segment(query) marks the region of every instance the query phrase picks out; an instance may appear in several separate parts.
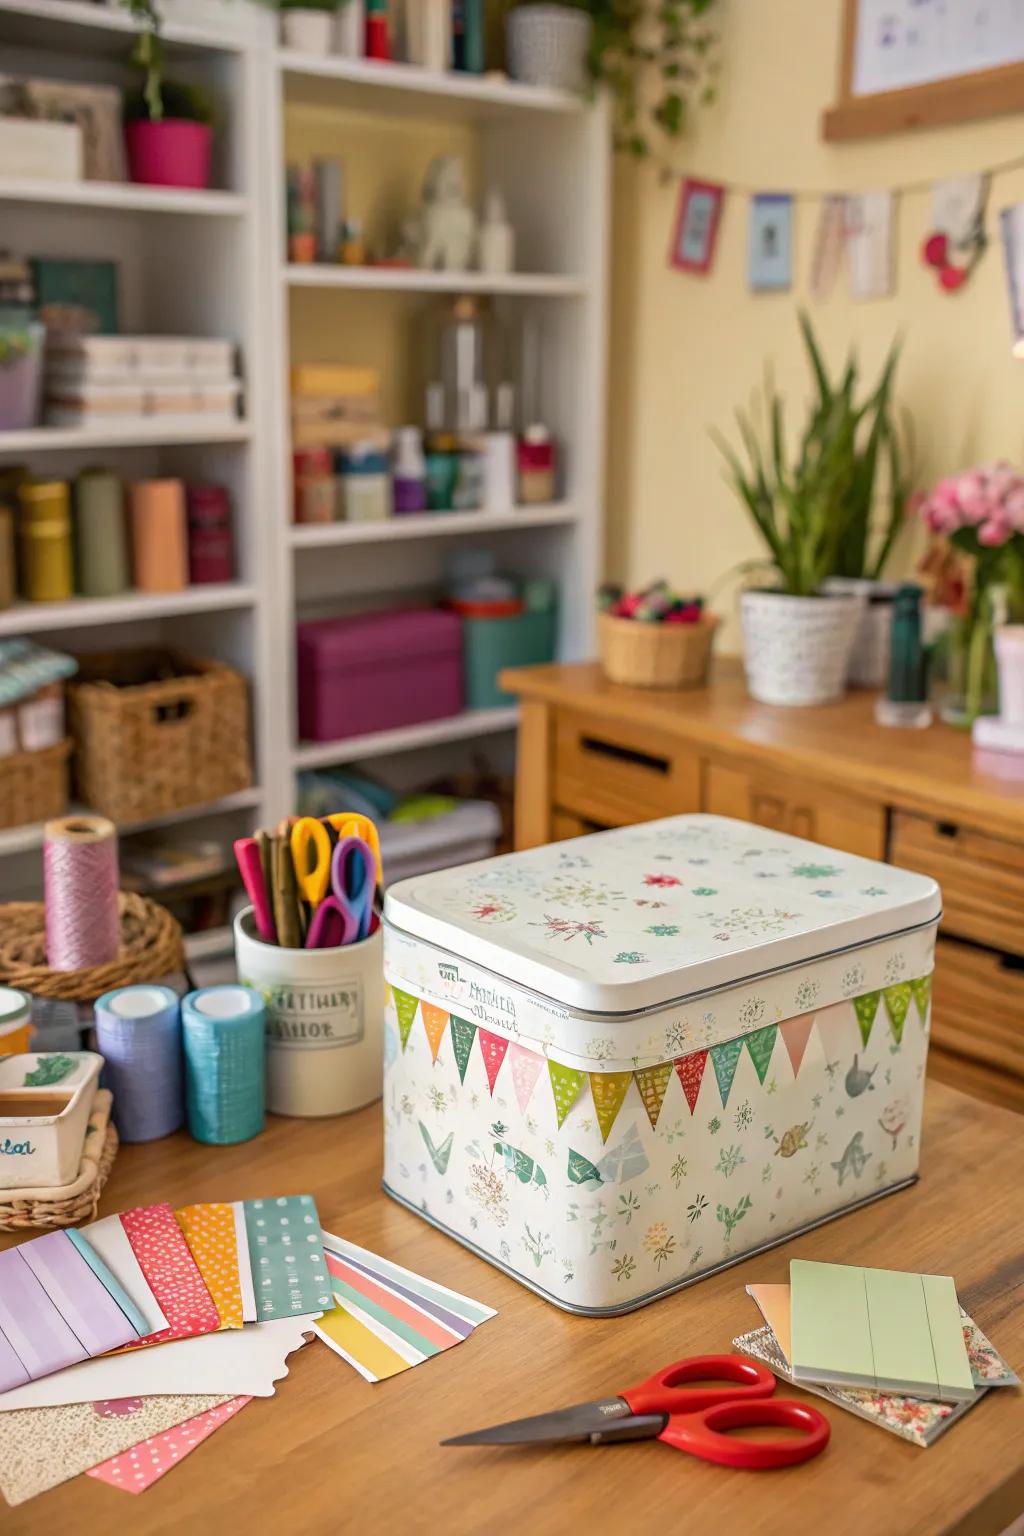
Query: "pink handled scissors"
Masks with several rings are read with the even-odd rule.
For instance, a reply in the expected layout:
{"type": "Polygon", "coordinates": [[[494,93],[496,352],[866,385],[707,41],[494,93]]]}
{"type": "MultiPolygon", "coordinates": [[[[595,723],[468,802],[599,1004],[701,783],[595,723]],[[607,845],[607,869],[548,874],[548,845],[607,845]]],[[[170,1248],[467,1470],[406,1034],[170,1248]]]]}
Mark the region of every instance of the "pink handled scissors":
{"type": "Polygon", "coordinates": [[[330,874],[330,892],[317,906],[308,932],[305,948],[312,949],[337,947],[351,944],[367,937],[371,929],[376,878],[376,862],[373,850],[363,838],[342,837],[331,855],[330,874]]]}
{"type": "Polygon", "coordinates": [[[443,1445],[528,1445],[579,1442],[598,1444],[653,1438],[705,1460],[733,1468],[760,1470],[797,1464],[818,1455],[829,1442],[830,1423],[817,1409],[794,1401],[773,1399],[777,1379],[762,1365],[731,1355],[690,1357],[672,1364],[646,1380],[614,1397],[508,1423],[443,1441],[443,1445]],[[761,1425],[798,1432],[788,1437],[761,1441],[737,1439],[727,1431],[761,1425]],[[725,1385],[695,1386],[700,1383],[721,1382],[725,1385]]]}

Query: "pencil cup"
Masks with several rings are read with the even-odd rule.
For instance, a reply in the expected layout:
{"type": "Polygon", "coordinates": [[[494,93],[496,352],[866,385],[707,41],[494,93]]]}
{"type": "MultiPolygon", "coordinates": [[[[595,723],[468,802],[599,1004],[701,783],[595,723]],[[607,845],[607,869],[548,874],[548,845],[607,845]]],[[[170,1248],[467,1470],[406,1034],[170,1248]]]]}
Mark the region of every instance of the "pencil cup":
{"type": "Polygon", "coordinates": [[[314,1118],[344,1114],[378,1099],[382,1091],[382,1048],[384,1000],[382,936],[381,925],[363,942],[331,949],[307,950],[264,944],[257,937],[251,906],[235,918],[236,963],[240,980],[260,993],[266,1006],[267,1050],[267,1110],[284,1116],[314,1118]]]}

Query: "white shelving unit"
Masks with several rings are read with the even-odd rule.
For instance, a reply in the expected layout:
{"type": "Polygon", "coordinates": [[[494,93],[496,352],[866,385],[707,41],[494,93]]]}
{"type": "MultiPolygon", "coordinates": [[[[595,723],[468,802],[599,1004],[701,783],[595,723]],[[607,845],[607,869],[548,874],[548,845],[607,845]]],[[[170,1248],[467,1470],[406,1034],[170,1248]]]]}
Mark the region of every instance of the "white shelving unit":
{"type": "MultiPolygon", "coordinates": [[[[214,190],[195,192],[114,183],[19,181],[0,168],[0,245],[27,254],[95,256],[118,260],[122,329],[231,336],[239,345],[244,379],[244,416],[230,422],[181,420],[0,434],[0,459],[66,478],[86,464],[109,463],[127,478],[175,474],[227,483],[236,512],[237,581],[221,586],[48,605],[21,604],[0,614],[0,636],[31,632],[78,651],[168,642],[230,661],[252,679],[255,788],[124,833],[174,824],[225,840],[291,812],[299,770],[348,763],[384,765],[414,783],[417,771],[457,765],[482,742],[510,757],[515,708],[469,711],[448,720],[326,744],[299,742],[296,729],[295,626],[300,617],[411,600],[438,587],[448,555],[461,546],[496,549],[509,570],[557,579],[561,594],[561,657],[587,653],[602,531],[609,153],[605,108],[491,76],[441,75],[403,65],[309,57],[275,47],[276,17],[252,0],[162,0],[168,72],[211,87],[222,109],[214,190]],[[372,525],[293,526],[287,375],[304,322],[324,305],[320,361],[365,362],[345,318],[372,312],[374,329],[398,356],[414,344],[402,332],[415,310],[462,292],[487,296],[506,317],[529,316],[542,339],[543,415],[561,445],[565,480],[557,503],[498,513],[428,514],[372,525]],[[506,277],[287,263],[285,248],[286,141],[293,131],[318,134],[322,152],[356,160],[367,143],[397,145],[416,179],[399,194],[408,202],[437,143],[466,152],[476,189],[500,186],[517,232],[520,270],[506,277]]],[[[0,56],[4,72],[120,84],[126,80],[134,23],[124,9],[76,0],[0,0],[0,56]]],[[[39,826],[0,833],[0,889],[26,895],[38,881],[39,826]]],[[[190,951],[203,959],[231,941],[228,930],[200,935],[190,951]]]]}

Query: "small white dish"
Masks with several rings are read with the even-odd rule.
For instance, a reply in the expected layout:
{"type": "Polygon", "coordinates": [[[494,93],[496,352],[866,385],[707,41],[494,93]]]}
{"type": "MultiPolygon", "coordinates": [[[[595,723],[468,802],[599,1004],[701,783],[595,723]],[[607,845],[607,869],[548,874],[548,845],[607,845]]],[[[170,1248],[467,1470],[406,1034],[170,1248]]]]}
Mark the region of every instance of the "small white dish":
{"type": "Polygon", "coordinates": [[[16,1055],[0,1059],[0,1189],[64,1186],[77,1178],[89,1119],[104,1058],[93,1052],[51,1052],[16,1055]]]}

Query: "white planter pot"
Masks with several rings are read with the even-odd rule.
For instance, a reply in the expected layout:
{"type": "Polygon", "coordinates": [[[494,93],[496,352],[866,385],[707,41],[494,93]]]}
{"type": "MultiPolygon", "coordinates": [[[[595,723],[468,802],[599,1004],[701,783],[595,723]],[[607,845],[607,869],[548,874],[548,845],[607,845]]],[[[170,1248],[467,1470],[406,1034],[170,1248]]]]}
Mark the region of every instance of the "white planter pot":
{"type": "Polygon", "coordinates": [[[863,599],[863,609],[851,650],[847,682],[853,687],[880,689],[888,684],[891,644],[893,605],[897,589],[895,585],[865,578],[832,577],[825,582],[824,590],[829,593],[854,593],[863,599]]]}
{"type": "Polygon", "coordinates": [[[331,53],[335,22],[335,13],[316,9],[288,9],[281,14],[282,38],[284,46],[291,49],[312,54],[324,55],[331,53]]]}
{"type": "Polygon", "coordinates": [[[336,14],[334,24],[334,52],[340,56],[348,58],[363,58],[365,54],[365,37],[366,23],[365,0],[346,0],[336,14]]]}
{"type": "Polygon", "coordinates": [[[509,75],[515,80],[535,86],[582,93],[587,83],[586,61],[592,33],[592,21],[589,15],[572,7],[556,4],[529,4],[512,9],[507,22],[507,54],[509,75]]]}
{"type": "Polygon", "coordinates": [[[797,597],[779,593],[752,591],[741,594],[740,609],[748,689],[753,698],[763,703],[785,705],[814,705],[840,698],[845,688],[851,650],[864,605],[862,595],[853,593],[814,597],[797,597]]]}

